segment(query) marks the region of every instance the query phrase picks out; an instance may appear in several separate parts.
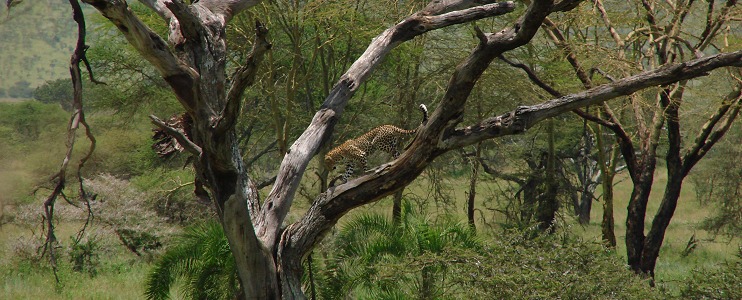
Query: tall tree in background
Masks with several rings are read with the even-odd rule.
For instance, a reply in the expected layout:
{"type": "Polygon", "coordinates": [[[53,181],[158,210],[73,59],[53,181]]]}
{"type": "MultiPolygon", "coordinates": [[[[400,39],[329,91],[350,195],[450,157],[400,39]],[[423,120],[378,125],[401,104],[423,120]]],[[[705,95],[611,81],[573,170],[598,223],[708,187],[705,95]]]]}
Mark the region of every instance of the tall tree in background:
{"type": "MultiPolygon", "coordinates": [[[[683,154],[680,107],[689,81],[683,80],[662,86],[654,93],[636,93],[628,97],[629,105],[618,112],[607,103],[602,103],[600,117],[576,111],[580,116],[608,128],[615,136],[633,184],[633,188],[628,208],[626,240],[628,263],[635,272],[653,277],[656,262],[665,232],[677,205],[683,180],[692,168],[728,130],[739,113],[741,83],[738,68],[731,68],[729,80],[732,89],[720,102],[683,154]],[[668,179],[660,205],[649,232],[645,235],[646,211],[657,165],[658,147],[667,142],[666,156],[668,179]],[[625,109],[633,119],[627,122],[620,117],[625,109]],[[666,141],[660,138],[666,133],[666,141]]],[[[664,2],[643,0],[638,3],[613,2],[608,4],[635,12],[633,17],[622,12],[619,16],[611,16],[604,5],[602,0],[593,2],[594,12],[599,17],[561,24],[547,17],[544,24],[546,35],[562,52],[573,69],[576,78],[585,90],[596,86],[594,75],[598,74],[610,83],[617,80],[605,70],[613,70],[623,76],[630,74],[632,69],[646,70],[683,60],[688,55],[704,57],[704,51],[713,52],[729,48],[727,33],[723,32],[740,12],[735,1],[727,1],[721,8],[710,2],[707,7],[697,7],[694,11],[694,1],[682,1],[675,4],[664,2]],[[599,58],[604,53],[617,58],[617,65],[612,65],[599,58]],[[582,29],[591,26],[602,29],[591,31],[582,29]],[[705,24],[695,27],[689,24],[705,24]]],[[[616,245],[612,226],[612,182],[617,168],[615,154],[599,153],[604,191],[603,238],[611,245],[616,245]]],[[[530,70],[529,77],[553,96],[562,96],[555,89],[547,85],[530,70]]],[[[605,152],[609,150],[599,144],[599,151],[605,152]]]]}
{"type": "MultiPolygon", "coordinates": [[[[503,53],[528,44],[549,15],[560,18],[562,12],[574,9],[581,2],[568,0],[556,3],[547,0],[533,1],[512,24],[495,33],[476,32],[479,43],[456,68],[428,122],[418,133],[411,145],[399,158],[344,184],[329,188],[316,199],[305,214],[292,224],[285,224],[285,218],[294,201],[297,189],[309,162],[329,139],[348,102],[390,51],[404,42],[428,31],[512,12],[516,6],[513,2],[467,1],[461,0],[435,1],[379,34],[329,91],[323,103],[302,135],[287,148],[271,191],[262,203],[244,165],[234,128],[243,107],[243,92],[252,84],[263,56],[271,48],[265,28],[257,23],[252,53],[227,77],[226,26],[235,15],[259,3],[253,0],[203,0],[187,5],[180,1],[142,0],[144,4],[156,12],[169,26],[167,42],[140,20],[123,0],[84,0],[114,24],[127,40],[161,75],[173,91],[192,123],[186,135],[152,116],[153,122],[173,135],[183,147],[195,157],[194,166],[197,178],[208,191],[208,197],[215,203],[239,273],[243,297],[263,299],[305,298],[301,287],[302,261],[340,218],[352,209],[391,194],[410,183],[438,156],[484,140],[522,132],[540,121],[584,106],[593,105],[646,88],[688,80],[724,66],[742,66],[742,51],[723,53],[679,63],[667,59],[653,69],[532,106],[522,106],[500,115],[487,117],[469,125],[461,124],[472,88],[492,61],[503,53]]],[[[82,88],[77,84],[76,93],[82,88]]]]}

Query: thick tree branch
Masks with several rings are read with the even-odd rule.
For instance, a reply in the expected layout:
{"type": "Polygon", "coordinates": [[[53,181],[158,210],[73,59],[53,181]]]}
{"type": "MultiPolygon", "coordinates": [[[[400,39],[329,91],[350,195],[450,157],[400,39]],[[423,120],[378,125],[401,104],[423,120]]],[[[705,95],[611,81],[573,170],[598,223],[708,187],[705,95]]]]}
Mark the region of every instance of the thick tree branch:
{"type": "MultiPolygon", "coordinates": [[[[207,9],[213,13],[220,15],[224,20],[225,25],[234,16],[242,11],[260,3],[263,0],[203,0],[199,1],[191,1],[194,2],[191,6],[199,6],[207,9]]],[[[167,6],[170,1],[166,0],[138,0],[147,6],[163,18],[166,22],[170,22],[170,20],[173,16],[173,14],[167,6]]]]}
{"type": "Polygon", "coordinates": [[[668,65],[658,69],[645,72],[606,84],[578,93],[566,96],[533,106],[523,106],[505,114],[487,119],[478,124],[459,129],[452,133],[443,143],[445,149],[454,149],[473,144],[485,139],[522,132],[532,126],[537,122],[577,108],[600,103],[619,96],[628,95],[639,90],[649,87],[668,84],[682,80],[703,76],[714,69],[726,66],[742,66],[742,51],[736,51],[693,60],[683,63],[668,65]]]}
{"type": "Polygon", "coordinates": [[[365,52],[353,64],[334,87],[325,101],[321,109],[315,115],[311,123],[305,131],[290,148],[281,165],[276,182],[262,208],[263,217],[258,225],[258,234],[266,245],[276,245],[279,230],[294,198],[296,190],[308,163],[322,144],[327,141],[337,120],[341,115],[349,99],[391,49],[406,41],[426,32],[448,26],[503,14],[511,11],[515,8],[513,2],[505,2],[485,5],[438,15],[438,11],[428,11],[424,13],[417,13],[386,30],[374,39],[365,52]]]}
{"type": "Polygon", "coordinates": [[[738,115],[742,105],[742,82],[739,82],[732,92],[725,96],[722,103],[714,114],[708,120],[703,126],[696,138],[692,147],[686,153],[683,157],[683,176],[685,176],[691,169],[711,148],[728,130],[738,115]],[[723,118],[723,121],[720,125],[719,123],[723,118]]]}
{"type": "Polygon", "coordinates": [[[217,14],[223,16],[225,24],[231,20],[231,18],[243,11],[260,3],[263,0],[201,0],[196,3],[192,4],[202,6],[206,8],[210,11],[217,14]]]}
{"type": "Polygon", "coordinates": [[[171,11],[166,7],[165,2],[166,1],[160,0],[139,0],[139,2],[145,5],[162,17],[168,24],[173,15],[171,11]]]}
{"type": "Polygon", "coordinates": [[[192,6],[188,6],[180,0],[170,0],[165,2],[165,6],[170,10],[177,20],[171,19],[171,26],[175,20],[180,29],[180,33],[187,39],[195,41],[201,40],[199,38],[205,31],[204,26],[194,12],[192,6]]]}
{"type": "Polygon", "coordinates": [[[438,15],[450,12],[462,10],[478,6],[495,3],[495,0],[470,0],[468,1],[431,1],[423,10],[418,13],[421,15],[438,15]]]}
{"type": "Polygon", "coordinates": [[[200,157],[202,154],[202,150],[199,146],[194,143],[181,131],[169,126],[164,122],[154,115],[150,115],[149,118],[151,119],[152,123],[164,130],[168,134],[177,140],[178,143],[183,146],[185,150],[186,150],[197,157],[200,157]]]}
{"type": "Polygon", "coordinates": [[[236,70],[232,77],[232,82],[228,90],[226,104],[224,110],[220,115],[215,129],[217,133],[221,133],[233,127],[240,113],[243,93],[245,89],[253,84],[256,75],[265,53],[273,47],[268,40],[268,30],[260,22],[256,20],[255,29],[256,34],[252,49],[246,60],[245,64],[236,70]]]}
{"type": "Polygon", "coordinates": [[[171,51],[164,40],[132,13],[125,1],[121,0],[84,0],[82,1],[93,6],[97,9],[117,27],[131,45],[148,61],[153,65],[174,90],[178,99],[185,108],[190,112],[194,111],[195,101],[193,87],[198,76],[197,72],[181,63],[171,51]]]}

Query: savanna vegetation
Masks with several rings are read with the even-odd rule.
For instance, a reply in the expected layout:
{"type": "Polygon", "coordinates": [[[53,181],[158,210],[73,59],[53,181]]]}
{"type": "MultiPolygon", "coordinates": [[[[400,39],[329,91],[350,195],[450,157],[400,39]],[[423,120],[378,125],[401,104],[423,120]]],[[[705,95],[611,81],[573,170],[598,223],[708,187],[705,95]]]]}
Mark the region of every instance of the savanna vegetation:
{"type": "Polygon", "coordinates": [[[0,274],[3,299],[551,299],[742,299],[741,122],[737,119],[742,99],[742,11],[735,1],[411,1],[161,1],[82,0],[65,5],[8,0],[0,26],[0,193],[0,274]],[[332,149],[384,123],[417,131],[398,146],[399,157],[376,150],[346,183],[344,162],[330,170],[323,159],[332,149]],[[430,117],[421,124],[418,104],[426,104],[430,117]]]}

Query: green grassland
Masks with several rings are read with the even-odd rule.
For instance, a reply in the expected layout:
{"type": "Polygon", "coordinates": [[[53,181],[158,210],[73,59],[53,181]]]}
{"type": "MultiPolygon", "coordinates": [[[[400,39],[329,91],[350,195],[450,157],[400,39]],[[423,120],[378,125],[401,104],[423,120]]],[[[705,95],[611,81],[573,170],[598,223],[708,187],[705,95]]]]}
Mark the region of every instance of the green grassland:
{"type": "Polygon", "coordinates": [[[5,93],[12,91],[14,87],[21,88],[25,87],[31,90],[46,81],[69,76],[68,64],[76,40],[76,24],[71,17],[71,8],[67,5],[53,0],[40,0],[38,1],[23,1],[8,12],[4,4],[0,8],[0,102],[12,100],[13,96],[5,93]]]}

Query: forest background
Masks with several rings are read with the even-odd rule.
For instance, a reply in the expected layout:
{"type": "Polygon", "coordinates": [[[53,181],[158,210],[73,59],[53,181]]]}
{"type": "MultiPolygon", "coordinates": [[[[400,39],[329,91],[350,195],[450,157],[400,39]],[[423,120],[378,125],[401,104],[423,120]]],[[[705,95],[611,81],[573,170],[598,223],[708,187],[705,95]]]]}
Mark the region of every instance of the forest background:
{"type": "MultiPolygon", "coordinates": [[[[602,295],[666,298],[683,297],[739,298],[742,273],[739,261],[742,206],[738,192],[742,174],[739,121],[734,123],[727,133],[691,171],[661,249],[654,287],[626,267],[625,223],[632,183],[619,156],[606,156],[617,173],[613,189],[616,247],[606,246],[601,228],[604,208],[600,154],[615,149],[613,136],[576,115],[560,115],[519,135],[489,141],[441,156],[399,195],[406,232],[391,230],[394,196],[349,213],[308,259],[305,273],[307,294],[321,298],[436,297],[442,298],[502,296],[534,298],[564,295],[598,297],[602,295]],[[558,207],[552,234],[542,234],[537,215],[539,195],[554,189],[558,207]],[[474,272],[480,285],[474,290],[455,289],[474,272]],[[383,246],[395,242],[412,248],[383,246]]],[[[49,1],[26,1],[15,6],[0,23],[0,209],[3,298],[66,298],[70,299],[141,298],[153,288],[152,278],[169,249],[176,249],[183,240],[182,232],[205,232],[216,215],[209,204],[197,201],[187,155],[175,153],[163,158],[154,151],[149,113],[165,119],[182,112],[165,83],[101,17],[89,9],[89,58],[97,77],[107,85],[85,84],[85,100],[97,148],[82,172],[89,190],[96,195],[92,223],[78,236],[78,231],[88,219],[85,210],[65,202],[58,208],[60,239],[59,281],[55,280],[43,251],[42,206],[49,180],[64,156],[66,126],[73,94],[66,66],[76,38],[69,8],[49,1]]],[[[304,2],[266,2],[234,19],[228,30],[231,59],[235,65],[250,51],[255,17],[259,17],[270,31],[273,50],[267,54],[255,87],[247,92],[244,100],[254,107],[238,124],[240,142],[253,177],[265,181],[263,195],[289,145],[302,131],[334,83],[377,34],[425,3],[317,1],[304,2]]],[[[452,70],[476,43],[476,30],[470,25],[458,25],[422,36],[392,52],[369,81],[361,87],[336,130],[334,144],[359,135],[382,123],[412,128],[418,125],[418,103],[434,107],[452,70]]],[[[596,1],[569,12],[555,28],[566,34],[570,47],[583,66],[590,66],[596,82],[609,81],[601,72],[618,74],[632,68],[625,58],[616,57],[613,40],[605,39],[604,18],[596,1]]],[[[549,93],[538,87],[523,69],[499,59],[486,72],[472,94],[471,110],[481,117],[549,99],[549,93]]],[[[544,82],[560,92],[578,91],[584,86],[555,31],[542,30],[531,45],[508,54],[505,59],[522,62],[544,82]]],[[[680,114],[685,136],[693,137],[735,83],[724,69],[691,82],[680,114]]],[[[298,218],[327,184],[327,171],[318,163],[311,166],[299,189],[300,199],[288,218],[298,218]]],[[[729,25],[722,28],[710,52],[742,49],[739,7],[732,7],[729,25]]],[[[660,155],[648,208],[650,217],[657,209],[667,178],[665,164],[660,155]]],[[[689,13],[688,32],[701,32],[705,26],[706,8],[696,4],[689,13]]],[[[616,24],[640,28],[644,19],[615,9],[605,14],[616,24]]],[[[156,30],[166,31],[142,5],[131,3],[131,7],[156,30]]],[[[476,26],[496,31],[508,18],[478,21],[476,26]]],[[[168,287],[179,297],[193,295],[185,282],[168,287]]],[[[606,5],[639,12],[638,4],[606,1],[606,5]]],[[[368,165],[376,166],[390,158],[377,154],[368,165]]],[[[234,278],[234,271],[226,267],[225,278],[234,278]]],[[[646,109],[654,109],[650,90],[646,109]]],[[[234,292],[228,284],[214,289],[234,292]]],[[[619,112],[622,105],[621,100],[611,104],[619,112]]]]}

